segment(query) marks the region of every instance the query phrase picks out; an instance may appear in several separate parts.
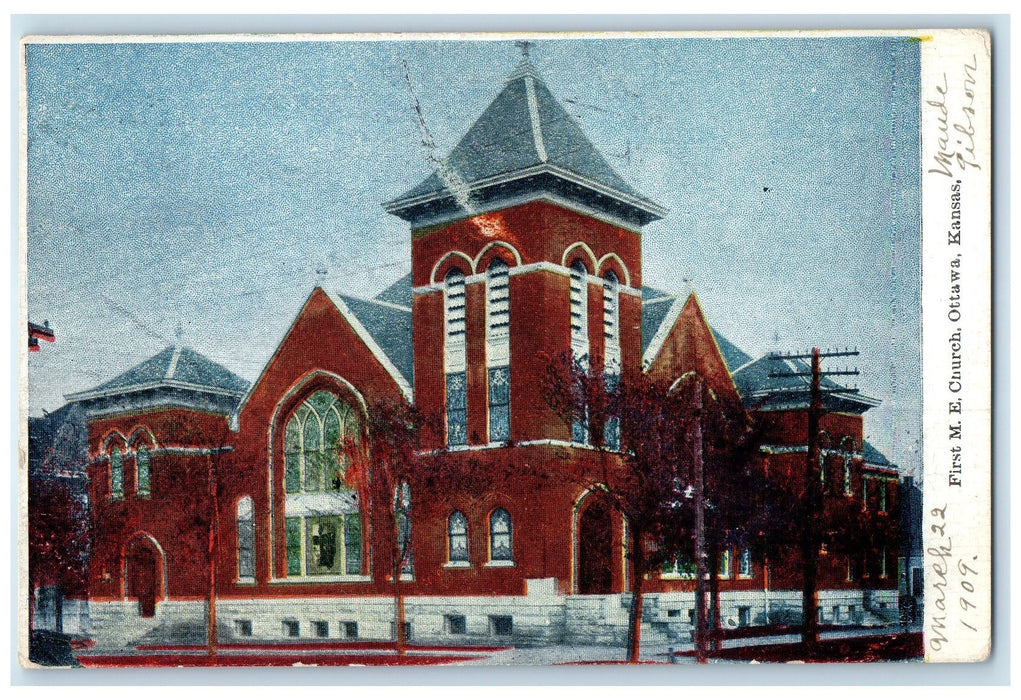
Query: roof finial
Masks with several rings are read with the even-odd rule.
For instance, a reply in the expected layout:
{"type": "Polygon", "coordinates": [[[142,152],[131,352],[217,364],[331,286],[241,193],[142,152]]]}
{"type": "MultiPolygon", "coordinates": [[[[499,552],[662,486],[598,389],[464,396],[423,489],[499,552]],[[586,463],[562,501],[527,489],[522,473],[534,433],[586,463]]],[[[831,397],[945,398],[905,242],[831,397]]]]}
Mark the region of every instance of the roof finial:
{"type": "Polygon", "coordinates": [[[184,333],[183,324],[179,318],[175,330],[175,339],[177,344],[180,345],[183,337],[183,331],[184,333]]]}
{"type": "Polygon", "coordinates": [[[530,48],[535,43],[527,40],[516,40],[515,44],[521,51],[523,59],[527,61],[529,58],[529,52],[530,48]]]}

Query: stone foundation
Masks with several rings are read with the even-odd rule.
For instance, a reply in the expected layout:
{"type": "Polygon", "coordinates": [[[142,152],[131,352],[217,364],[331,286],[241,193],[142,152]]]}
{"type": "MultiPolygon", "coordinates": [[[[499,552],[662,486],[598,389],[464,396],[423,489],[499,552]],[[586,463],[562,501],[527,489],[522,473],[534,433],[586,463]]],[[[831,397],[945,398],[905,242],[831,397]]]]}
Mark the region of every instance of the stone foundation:
{"type": "MultiPolygon", "coordinates": [[[[631,594],[559,596],[552,580],[530,581],[528,596],[409,596],[404,599],[409,641],[413,643],[540,646],[564,643],[574,645],[623,645],[627,639],[631,594]]],[[[382,641],[393,640],[394,600],[388,597],[325,597],[290,599],[221,599],[217,601],[218,639],[225,643],[253,642],[382,641]]],[[[154,618],[140,618],[136,602],[92,603],[89,607],[90,632],[102,649],[148,644],[203,644],[206,640],[206,605],[205,601],[169,601],[158,602],[154,618]]],[[[720,607],[722,626],[727,629],[768,624],[798,624],[801,617],[801,592],[790,591],[721,592],[720,607]]],[[[643,644],[670,644],[691,642],[695,607],[693,592],[647,593],[643,606],[643,644]]],[[[882,625],[897,620],[897,591],[820,591],[821,623],[851,625],[882,625]]]]}

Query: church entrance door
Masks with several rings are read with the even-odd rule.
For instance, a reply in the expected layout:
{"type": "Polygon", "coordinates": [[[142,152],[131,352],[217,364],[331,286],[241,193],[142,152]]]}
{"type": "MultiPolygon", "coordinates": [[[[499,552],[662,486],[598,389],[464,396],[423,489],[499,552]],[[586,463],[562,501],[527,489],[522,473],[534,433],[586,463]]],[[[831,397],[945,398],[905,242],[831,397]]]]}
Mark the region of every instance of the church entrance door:
{"type": "Polygon", "coordinates": [[[578,592],[582,594],[607,594],[613,592],[613,539],[611,509],[605,501],[595,500],[584,508],[579,519],[579,543],[578,592]]]}
{"type": "Polygon", "coordinates": [[[155,613],[157,590],[159,583],[158,558],[150,547],[136,545],[128,556],[128,569],[127,592],[129,597],[138,600],[139,612],[142,617],[153,617],[155,613]]]}

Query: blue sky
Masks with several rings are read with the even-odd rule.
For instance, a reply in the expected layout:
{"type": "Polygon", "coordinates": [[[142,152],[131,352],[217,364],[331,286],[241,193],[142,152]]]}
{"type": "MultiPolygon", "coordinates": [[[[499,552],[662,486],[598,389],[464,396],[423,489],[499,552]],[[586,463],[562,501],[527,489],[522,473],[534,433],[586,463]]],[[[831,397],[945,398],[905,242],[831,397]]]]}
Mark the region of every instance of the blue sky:
{"type": "MultiPolygon", "coordinates": [[[[29,312],[33,321],[51,320],[59,341],[30,357],[30,412],[60,407],[63,395],[94,386],[173,343],[178,323],[185,343],[250,380],[255,379],[312,287],[317,283],[347,294],[370,296],[408,271],[410,245],[406,223],[381,211],[380,203],[408,190],[431,171],[404,75],[403,61],[442,157],[495,96],[520,56],[512,41],[438,42],[328,42],[32,45],[28,47],[29,206],[28,210],[29,312]]],[[[812,39],[538,40],[531,56],[548,85],[616,170],[642,193],[669,208],[669,215],[643,229],[644,283],[678,293],[694,287],[713,326],[749,354],[822,346],[859,346],[862,390],[884,402],[865,416],[869,440],[906,468],[916,467],[921,407],[917,44],[894,37],[812,39]]]]}

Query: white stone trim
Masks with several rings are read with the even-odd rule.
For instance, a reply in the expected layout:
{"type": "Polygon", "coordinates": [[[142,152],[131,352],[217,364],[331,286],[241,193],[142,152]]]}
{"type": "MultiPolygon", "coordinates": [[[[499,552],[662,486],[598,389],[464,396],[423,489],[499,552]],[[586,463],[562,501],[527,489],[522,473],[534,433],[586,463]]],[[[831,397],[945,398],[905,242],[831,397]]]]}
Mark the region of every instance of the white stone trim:
{"type": "Polygon", "coordinates": [[[304,585],[328,583],[370,583],[373,578],[369,575],[324,575],[322,576],[289,576],[285,578],[271,578],[267,583],[271,585],[284,585],[293,584],[304,585]]]}
{"type": "Polygon", "coordinates": [[[530,119],[534,143],[538,156],[543,163],[547,162],[548,158],[544,143],[540,117],[538,110],[537,98],[535,89],[534,78],[530,75],[526,75],[524,80],[526,89],[526,93],[530,119]]]}

